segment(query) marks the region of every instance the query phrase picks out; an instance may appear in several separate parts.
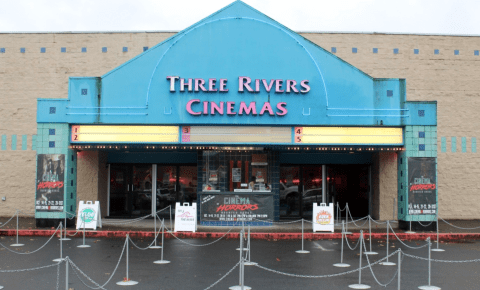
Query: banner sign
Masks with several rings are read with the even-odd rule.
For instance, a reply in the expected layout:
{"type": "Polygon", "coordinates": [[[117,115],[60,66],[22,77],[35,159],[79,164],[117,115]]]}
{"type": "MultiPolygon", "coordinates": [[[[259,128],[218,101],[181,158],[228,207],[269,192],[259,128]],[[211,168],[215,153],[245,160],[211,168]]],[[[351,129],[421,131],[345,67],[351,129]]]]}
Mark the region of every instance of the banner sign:
{"type": "Polygon", "coordinates": [[[408,157],[408,214],[413,215],[436,215],[436,196],[437,192],[436,187],[436,162],[435,158],[425,157],[418,158],[412,157],[408,157]]]}
{"type": "Polygon", "coordinates": [[[175,232],[182,231],[196,232],[197,220],[197,203],[192,203],[191,207],[188,202],[181,205],[181,203],[177,202],[175,208],[175,232]]]}
{"type": "Polygon", "coordinates": [[[202,221],[270,221],[274,219],[273,200],[273,195],[264,195],[248,193],[246,194],[206,194],[201,196],[200,216],[202,221]]]}
{"type": "Polygon", "coordinates": [[[96,230],[97,227],[102,227],[101,219],[100,206],[100,201],[91,202],[93,201],[80,201],[78,209],[76,229],[78,230],[83,228],[96,230]]]}
{"type": "Polygon", "coordinates": [[[324,202],[319,205],[315,202],[313,205],[313,213],[312,220],[313,228],[313,232],[320,231],[327,231],[334,232],[334,214],[333,203],[329,203],[328,207],[324,202]]]}
{"type": "Polygon", "coordinates": [[[62,212],[64,209],[64,181],[65,159],[65,154],[37,154],[37,166],[36,189],[36,204],[35,208],[37,212],[62,212]]]}

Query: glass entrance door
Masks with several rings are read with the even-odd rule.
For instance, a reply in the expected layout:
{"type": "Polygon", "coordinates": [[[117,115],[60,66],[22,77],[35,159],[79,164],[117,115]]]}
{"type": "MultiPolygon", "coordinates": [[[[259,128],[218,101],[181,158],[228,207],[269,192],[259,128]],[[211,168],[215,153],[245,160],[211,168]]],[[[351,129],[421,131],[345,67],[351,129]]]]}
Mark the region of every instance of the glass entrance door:
{"type": "Polygon", "coordinates": [[[129,197],[128,193],[130,184],[131,184],[131,179],[129,175],[129,165],[122,165],[112,164],[110,168],[110,211],[109,216],[129,216],[130,214],[129,202],[128,201],[129,197]]]}
{"type": "Polygon", "coordinates": [[[322,202],[322,165],[305,165],[303,166],[292,166],[280,167],[280,215],[283,217],[311,217],[314,202],[322,202]]]}
{"type": "MultiPolygon", "coordinates": [[[[177,202],[183,203],[186,202],[191,203],[197,200],[197,165],[157,165],[157,197],[156,204],[157,212],[169,206],[174,210],[177,202]]],[[[162,211],[159,215],[164,216],[169,214],[169,211],[162,211]]]]}
{"type": "Polygon", "coordinates": [[[302,206],[302,217],[309,219],[312,217],[313,209],[313,203],[322,203],[322,165],[309,165],[307,166],[302,166],[302,178],[301,182],[302,186],[302,198],[301,202],[302,206]]]}
{"type": "Polygon", "coordinates": [[[123,164],[112,164],[110,168],[110,216],[124,217],[141,216],[147,215],[151,213],[152,184],[152,178],[151,174],[152,170],[152,165],[137,164],[133,165],[123,164]]]}

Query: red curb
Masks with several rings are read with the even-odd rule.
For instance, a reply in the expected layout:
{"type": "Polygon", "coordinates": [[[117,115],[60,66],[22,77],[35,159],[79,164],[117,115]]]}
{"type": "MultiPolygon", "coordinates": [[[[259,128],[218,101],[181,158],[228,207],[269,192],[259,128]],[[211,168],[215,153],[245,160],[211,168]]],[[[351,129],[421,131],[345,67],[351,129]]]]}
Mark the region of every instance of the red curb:
{"type": "MultiPolygon", "coordinates": [[[[85,231],[86,237],[95,238],[123,238],[128,234],[133,238],[153,238],[156,233],[147,231],[85,231]]],[[[240,233],[206,232],[178,232],[174,234],[179,238],[200,239],[206,239],[208,238],[217,239],[225,236],[226,239],[238,239],[240,233]]],[[[301,233],[260,233],[256,232],[251,234],[251,239],[266,240],[299,240],[303,237],[301,233]]],[[[480,239],[480,233],[441,233],[438,238],[443,241],[477,240],[480,239]]],[[[434,241],[437,237],[435,233],[417,233],[413,234],[399,233],[397,235],[401,240],[414,241],[426,240],[429,236],[434,241]]],[[[341,239],[341,233],[304,233],[304,239],[311,240],[337,239],[341,239]]],[[[39,236],[48,237],[54,234],[55,230],[19,230],[19,236],[39,236]]],[[[12,229],[0,230],[0,236],[16,236],[16,230],[12,229]]],[[[378,240],[385,240],[387,237],[386,233],[372,233],[372,238],[378,240]]],[[[353,233],[347,237],[355,240],[359,238],[360,233],[353,233]]],[[[83,232],[79,232],[75,237],[79,238],[83,236],[83,232]]],[[[172,238],[171,234],[165,232],[165,238],[172,238]]],[[[389,234],[390,239],[395,240],[395,234],[389,234]]],[[[76,231],[67,231],[67,234],[72,235],[76,231]]],[[[365,238],[369,237],[367,232],[365,238]]]]}

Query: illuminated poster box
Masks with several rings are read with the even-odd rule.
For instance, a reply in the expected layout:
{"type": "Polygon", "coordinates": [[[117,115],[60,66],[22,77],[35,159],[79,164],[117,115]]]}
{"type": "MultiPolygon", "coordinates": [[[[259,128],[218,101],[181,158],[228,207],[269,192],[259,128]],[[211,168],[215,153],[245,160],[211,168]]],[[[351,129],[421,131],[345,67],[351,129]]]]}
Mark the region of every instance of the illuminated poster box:
{"type": "Polygon", "coordinates": [[[294,127],[295,137],[295,143],[300,144],[351,145],[403,145],[403,128],[383,127],[294,127]]]}
{"type": "Polygon", "coordinates": [[[74,143],[176,143],[179,139],[179,126],[121,126],[99,125],[77,125],[71,127],[71,142],[74,143]]]}

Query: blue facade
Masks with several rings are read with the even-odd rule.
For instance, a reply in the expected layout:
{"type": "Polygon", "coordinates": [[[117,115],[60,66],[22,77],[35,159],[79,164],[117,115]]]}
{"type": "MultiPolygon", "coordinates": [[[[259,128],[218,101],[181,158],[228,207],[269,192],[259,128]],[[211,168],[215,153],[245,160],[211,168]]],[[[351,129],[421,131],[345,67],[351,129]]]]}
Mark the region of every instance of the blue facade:
{"type": "MultiPolygon", "coordinates": [[[[76,77],[69,80],[68,99],[38,99],[37,120],[39,126],[47,123],[105,125],[167,125],[188,126],[192,125],[243,126],[283,126],[384,127],[437,126],[436,102],[408,102],[406,95],[406,79],[379,79],[373,78],[326,50],[314,44],[282,25],[240,1],[235,2],[151,48],[129,61],[100,77],[76,77]],[[240,113],[241,102],[255,106],[257,114],[240,113]],[[222,114],[212,109],[213,105],[224,106],[222,114]],[[192,91],[187,85],[190,78],[192,82],[192,91]],[[195,92],[195,81],[200,85],[195,92]],[[183,92],[180,79],[184,79],[183,92]]],[[[109,159],[119,160],[118,152],[109,159]]],[[[371,156],[363,156],[367,164],[371,156]]],[[[183,143],[179,137],[177,145],[183,143]]],[[[38,140],[42,140],[40,130],[38,140]]],[[[284,159],[293,158],[285,155],[284,159]]]]}

